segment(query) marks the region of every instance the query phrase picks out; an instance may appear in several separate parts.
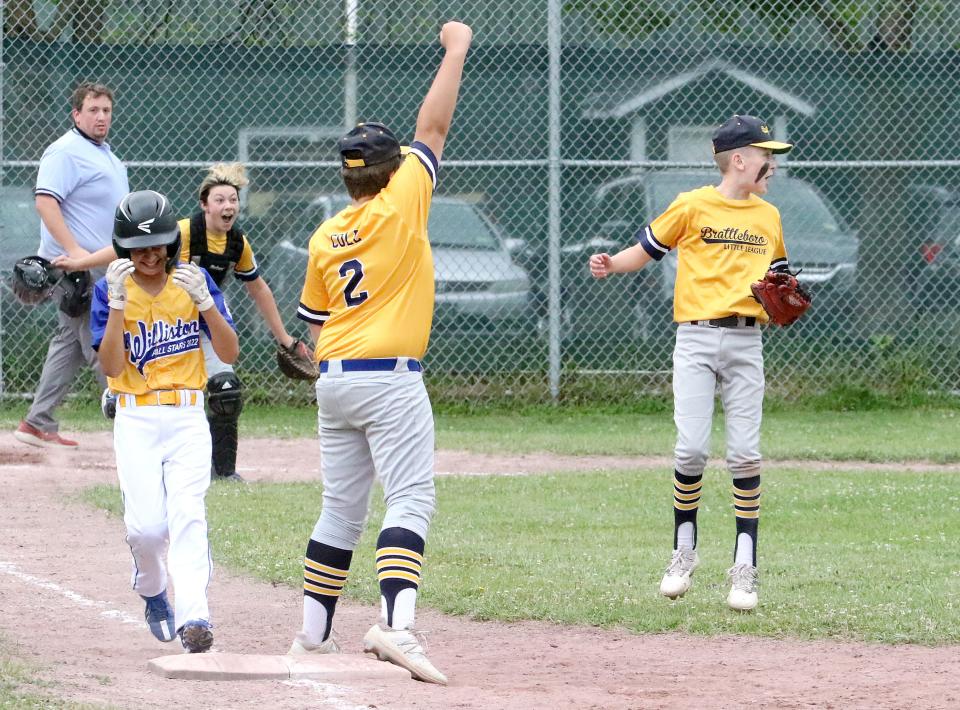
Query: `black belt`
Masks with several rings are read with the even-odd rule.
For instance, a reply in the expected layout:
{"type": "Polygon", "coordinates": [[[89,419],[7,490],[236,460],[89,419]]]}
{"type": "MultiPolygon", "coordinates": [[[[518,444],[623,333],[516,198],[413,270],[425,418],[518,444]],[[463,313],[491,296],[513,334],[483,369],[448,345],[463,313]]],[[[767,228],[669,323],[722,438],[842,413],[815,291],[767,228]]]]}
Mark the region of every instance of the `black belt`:
{"type": "MultiPolygon", "coordinates": [[[[341,372],[363,372],[386,371],[394,371],[397,366],[398,358],[376,358],[372,359],[352,359],[340,360],[341,372]]],[[[423,372],[423,365],[417,359],[409,358],[406,364],[407,371],[416,372],[423,372]]],[[[328,373],[330,366],[330,361],[320,361],[320,374],[328,373]]]]}
{"type": "Polygon", "coordinates": [[[757,321],[757,317],[743,317],[732,315],[723,318],[706,320],[690,321],[690,324],[714,327],[729,328],[741,327],[740,319],[743,318],[743,327],[754,327],[757,321]]]}

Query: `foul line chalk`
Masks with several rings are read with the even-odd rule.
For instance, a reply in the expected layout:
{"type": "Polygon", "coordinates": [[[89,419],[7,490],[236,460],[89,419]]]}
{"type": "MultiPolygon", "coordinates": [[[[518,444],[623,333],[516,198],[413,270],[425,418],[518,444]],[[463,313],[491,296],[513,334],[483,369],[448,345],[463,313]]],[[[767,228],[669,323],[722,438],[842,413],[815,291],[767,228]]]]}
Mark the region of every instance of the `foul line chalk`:
{"type": "Polygon", "coordinates": [[[146,623],[141,619],[134,617],[123,611],[112,607],[108,602],[93,600],[48,580],[20,571],[15,564],[0,560],[0,571],[30,585],[59,594],[79,606],[101,609],[100,616],[121,621],[122,623],[134,625],[146,629],[146,623]]]}

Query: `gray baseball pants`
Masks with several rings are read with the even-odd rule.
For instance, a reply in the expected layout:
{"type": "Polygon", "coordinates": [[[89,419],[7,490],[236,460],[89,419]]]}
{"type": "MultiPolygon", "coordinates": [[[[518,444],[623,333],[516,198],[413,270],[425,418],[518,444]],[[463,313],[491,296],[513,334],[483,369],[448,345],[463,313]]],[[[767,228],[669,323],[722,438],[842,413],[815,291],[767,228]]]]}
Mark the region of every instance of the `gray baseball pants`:
{"type": "Polygon", "coordinates": [[[678,326],[673,361],[674,417],[677,429],[677,441],[675,449],[675,469],[683,475],[696,476],[703,474],[709,452],[715,396],[718,384],[725,416],[727,453],[727,466],[734,479],[745,478],[759,474],[761,461],[759,446],[763,398],[765,385],[761,331],[759,327],[723,328],[683,323],[678,326]]]}
{"type": "Polygon", "coordinates": [[[99,367],[96,352],[91,348],[92,336],[89,324],[89,311],[78,317],[69,316],[57,309],[58,325],[49,347],[33,402],[25,419],[27,423],[43,432],[54,433],[58,431],[58,423],[54,416],[55,409],[62,403],[72,386],[79,368],[85,363],[92,367],[101,387],[106,387],[106,380],[99,367]]]}
{"type": "Polygon", "coordinates": [[[434,422],[429,398],[420,372],[336,372],[336,361],[331,361],[331,371],[320,376],[316,385],[323,485],[323,507],[311,537],[319,542],[341,549],[354,550],[364,529],[374,479],[379,478],[383,488],[386,511],[381,528],[400,527],[410,530],[425,540],[435,507],[434,466],[434,422]]]}

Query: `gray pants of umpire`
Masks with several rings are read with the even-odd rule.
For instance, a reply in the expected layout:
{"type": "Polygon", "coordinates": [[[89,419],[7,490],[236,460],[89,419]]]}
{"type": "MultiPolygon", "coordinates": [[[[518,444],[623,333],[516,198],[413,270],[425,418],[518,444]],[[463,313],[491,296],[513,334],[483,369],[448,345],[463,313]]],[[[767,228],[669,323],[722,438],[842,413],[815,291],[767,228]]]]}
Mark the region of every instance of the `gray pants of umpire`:
{"type": "Polygon", "coordinates": [[[91,366],[101,387],[106,387],[106,380],[99,367],[96,354],[91,345],[92,339],[89,322],[90,317],[88,312],[79,317],[71,317],[57,309],[58,325],[49,347],[32,405],[25,419],[27,423],[43,432],[54,433],[58,431],[58,423],[54,416],[55,410],[63,401],[71,389],[78,370],[84,364],[91,366]]]}

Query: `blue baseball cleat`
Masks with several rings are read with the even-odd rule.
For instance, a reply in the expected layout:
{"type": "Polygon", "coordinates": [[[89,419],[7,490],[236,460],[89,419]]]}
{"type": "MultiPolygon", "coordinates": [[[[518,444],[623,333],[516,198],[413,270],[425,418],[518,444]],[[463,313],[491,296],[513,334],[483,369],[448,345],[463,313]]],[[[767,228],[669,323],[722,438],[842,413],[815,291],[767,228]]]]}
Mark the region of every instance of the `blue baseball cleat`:
{"type": "Polygon", "coordinates": [[[166,590],[153,597],[140,596],[146,601],[145,619],[153,635],[159,640],[165,642],[172,641],[176,635],[174,621],[174,612],[167,599],[166,590]]]}

